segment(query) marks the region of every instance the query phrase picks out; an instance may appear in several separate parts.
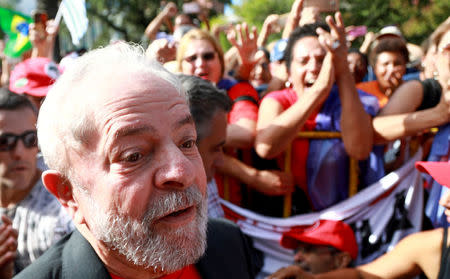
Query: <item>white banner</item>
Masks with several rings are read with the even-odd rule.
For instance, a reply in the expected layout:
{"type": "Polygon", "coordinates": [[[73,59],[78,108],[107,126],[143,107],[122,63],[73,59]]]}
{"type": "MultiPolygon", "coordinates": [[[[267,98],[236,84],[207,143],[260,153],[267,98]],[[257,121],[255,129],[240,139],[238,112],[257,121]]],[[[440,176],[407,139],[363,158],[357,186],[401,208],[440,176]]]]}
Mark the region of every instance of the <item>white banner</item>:
{"type": "Polygon", "coordinates": [[[419,152],[398,170],[387,175],[376,183],[368,187],[352,197],[331,207],[319,212],[294,216],[289,218],[275,218],[263,216],[225,201],[222,201],[225,208],[226,215],[240,226],[243,232],[253,238],[255,247],[265,253],[263,272],[267,274],[273,273],[278,269],[293,262],[293,251],[281,247],[279,243],[283,232],[289,231],[292,227],[299,226],[311,225],[320,219],[342,220],[348,224],[354,229],[359,248],[358,258],[355,264],[361,264],[371,261],[389,250],[402,238],[407,235],[420,230],[422,222],[423,202],[423,188],[420,173],[414,168],[414,163],[421,158],[423,152],[419,152]]]}

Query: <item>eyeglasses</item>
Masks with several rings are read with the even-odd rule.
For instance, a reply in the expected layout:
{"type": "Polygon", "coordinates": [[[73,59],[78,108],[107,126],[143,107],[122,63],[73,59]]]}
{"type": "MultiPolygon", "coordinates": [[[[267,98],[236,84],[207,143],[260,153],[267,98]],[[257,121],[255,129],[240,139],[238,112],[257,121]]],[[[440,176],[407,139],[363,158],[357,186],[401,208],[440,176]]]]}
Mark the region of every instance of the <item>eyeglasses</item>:
{"type": "MultiPolygon", "coordinates": [[[[212,51],[211,52],[207,52],[200,54],[200,56],[203,60],[208,61],[215,59],[216,53],[212,51]]],[[[192,63],[196,61],[199,55],[195,54],[184,58],[184,60],[190,63],[192,63]]]]}
{"type": "Polygon", "coordinates": [[[18,140],[21,139],[23,143],[26,148],[33,148],[37,146],[37,132],[34,130],[30,130],[18,135],[11,133],[5,133],[0,135],[0,152],[9,151],[14,149],[16,145],[18,140]]]}

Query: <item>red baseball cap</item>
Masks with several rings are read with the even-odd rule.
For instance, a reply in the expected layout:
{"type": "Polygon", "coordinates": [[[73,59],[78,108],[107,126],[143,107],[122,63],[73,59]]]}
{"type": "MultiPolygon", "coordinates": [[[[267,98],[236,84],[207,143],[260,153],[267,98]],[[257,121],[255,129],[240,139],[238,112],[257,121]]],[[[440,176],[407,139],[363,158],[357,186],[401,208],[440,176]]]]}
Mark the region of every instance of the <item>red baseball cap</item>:
{"type": "Polygon", "coordinates": [[[45,97],[50,87],[56,80],[59,76],[61,72],[57,64],[47,58],[41,57],[36,58],[30,58],[16,65],[11,73],[9,89],[13,92],[19,94],[26,94],[38,97],[45,97]]]}
{"type": "Polygon", "coordinates": [[[443,186],[450,187],[450,163],[448,162],[427,162],[419,161],[421,162],[416,162],[415,167],[421,172],[427,173],[433,177],[433,179],[443,186]]]}
{"type": "Polygon", "coordinates": [[[297,248],[300,242],[317,245],[322,245],[331,246],[341,251],[348,252],[353,259],[357,259],[358,247],[354,233],[350,226],[341,221],[327,220],[320,220],[311,226],[299,228],[294,228],[282,235],[281,241],[281,245],[286,248],[293,249],[297,248]]]}

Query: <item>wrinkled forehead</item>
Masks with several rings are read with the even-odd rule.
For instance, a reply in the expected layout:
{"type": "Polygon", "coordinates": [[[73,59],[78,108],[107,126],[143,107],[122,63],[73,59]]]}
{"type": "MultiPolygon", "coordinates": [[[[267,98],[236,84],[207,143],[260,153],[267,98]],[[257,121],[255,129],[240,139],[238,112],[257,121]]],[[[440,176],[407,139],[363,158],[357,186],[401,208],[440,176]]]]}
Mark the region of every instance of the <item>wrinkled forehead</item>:
{"type": "Polygon", "coordinates": [[[74,98],[79,99],[83,103],[87,105],[94,105],[94,108],[100,108],[109,103],[119,100],[125,100],[130,98],[147,97],[150,95],[156,98],[172,93],[173,97],[180,96],[182,95],[175,86],[168,81],[154,75],[146,73],[141,73],[137,72],[133,73],[129,73],[111,73],[87,79],[78,91],[82,96],[76,97],[75,95],[74,98]]]}
{"type": "Polygon", "coordinates": [[[106,122],[134,113],[143,119],[147,113],[151,112],[169,107],[175,103],[186,104],[185,98],[180,94],[179,89],[169,82],[159,77],[142,74],[129,75],[129,76],[111,75],[106,79],[99,78],[104,81],[99,83],[96,79],[88,80],[78,89],[82,96],[73,101],[78,103],[72,107],[74,115],[79,114],[75,111],[80,110],[80,118],[90,118],[96,129],[100,129],[106,122]]]}

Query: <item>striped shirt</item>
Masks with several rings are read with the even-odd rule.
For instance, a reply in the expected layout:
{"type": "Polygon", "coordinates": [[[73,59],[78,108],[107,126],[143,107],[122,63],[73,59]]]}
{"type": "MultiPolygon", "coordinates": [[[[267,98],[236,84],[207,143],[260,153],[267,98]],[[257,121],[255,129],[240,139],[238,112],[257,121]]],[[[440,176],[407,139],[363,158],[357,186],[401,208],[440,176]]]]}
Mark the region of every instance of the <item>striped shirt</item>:
{"type": "Polygon", "coordinates": [[[39,179],[26,198],[15,206],[10,208],[0,208],[0,214],[8,216],[12,220],[13,228],[18,231],[17,248],[17,256],[15,262],[15,273],[19,272],[34,261],[50,247],[54,243],[67,233],[71,232],[74,228],[71,218],[53,195],[49,193],[39,179]]]}

